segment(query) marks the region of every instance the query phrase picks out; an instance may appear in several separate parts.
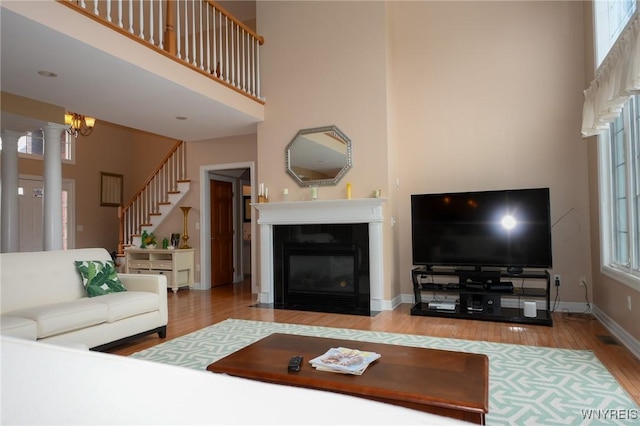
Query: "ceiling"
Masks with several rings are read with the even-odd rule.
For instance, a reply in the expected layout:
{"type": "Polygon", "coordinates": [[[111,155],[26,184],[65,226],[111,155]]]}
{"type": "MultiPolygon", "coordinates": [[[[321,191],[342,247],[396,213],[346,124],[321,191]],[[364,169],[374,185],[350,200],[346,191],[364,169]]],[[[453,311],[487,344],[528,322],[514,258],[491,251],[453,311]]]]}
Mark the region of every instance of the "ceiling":
{"type": "MultiPolygon", "coordinates": [[[[183,81],[171,79],[74,38],[16,12],[30,3],[36,7],[62,8],[70,19],[84,19],[83,25],[93,25],[95,31],[104,28],[75,12],[71,17],[65,7],[54,2],[22,2],[2,1],[0,12],[0,89],[5,92],[58,106],[71,111],[96,117],[99,122],[104,121],[184,141],[204,140],[235,135],[255,133],[257,124],[262,118],[219,100],[209,92],[220,91],[220,84],[194,71],[183,81]],[[194,89],[194,80],[202,87],[213,87],[211,91],[194,89]],[[40,75],[38,71],[47,71],[57,74],[53,78],[40,75]]],[[[39,128],[43,123],[3,111],[0,124],[4,130],[26,131],[39,128]]],[[[222,3],[224,7],[242,20],[255,19],[255,2],[233,1],[222,3]]],[[[166,61],[158,67],[176,67],[183,68],[170,59],[146,49],[153,54],[152,61],[166,61]]],[[[135,49],[140,44],[112,31],[112,37],[121,37],[122,44],[131,43],[135,49]]],[[[68,26],[79,27],[78,22],[68,22],[68,26]]],[[[246,102],[244,95],[231,94],[242,98],[240,102],[246,102]]]]}

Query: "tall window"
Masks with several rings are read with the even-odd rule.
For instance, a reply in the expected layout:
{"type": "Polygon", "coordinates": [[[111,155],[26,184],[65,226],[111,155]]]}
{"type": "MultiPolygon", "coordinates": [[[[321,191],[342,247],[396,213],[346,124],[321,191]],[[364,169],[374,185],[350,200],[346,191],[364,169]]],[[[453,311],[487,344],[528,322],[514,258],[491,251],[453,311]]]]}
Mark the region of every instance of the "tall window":
{"type": "Polygon", "coordinates": [[[636,61],[631,34],[637,34],[638,1],[634,0],[593,1],[596,45],[596,58],[598,88],[602,90],[593,98],[596,116],[594,128],[603,123],[606,130],[599,134],[600,217],[601,221],[601,268],[604,273],[640,291],[640,95],[635,95],[635,85],[632,89],[628,80],[621,78],[617,80],[611,77],[627,75],[630,64],[636,61]],[[607,85],[616,89],[610,93],[606,91],[607,85]]]}
{"type": "Polygon", "coordinates": [[[640,289],[640,96],[633,96],[624,106],[622,113],[610,126],[609,132],[600,136],[600,154],[602,202],[602,266],[604,271],[635,288],[640,289]]]}

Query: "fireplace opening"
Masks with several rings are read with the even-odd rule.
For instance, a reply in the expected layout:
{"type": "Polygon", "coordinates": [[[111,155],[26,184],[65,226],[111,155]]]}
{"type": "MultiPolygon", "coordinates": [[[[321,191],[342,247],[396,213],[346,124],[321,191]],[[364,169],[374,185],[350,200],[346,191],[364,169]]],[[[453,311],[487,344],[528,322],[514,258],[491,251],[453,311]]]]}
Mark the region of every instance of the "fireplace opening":
{"type": "Polygon", "coordinates": [[[368,239],[353,238],[353,229],[343,235],[345,230],[343,226],[339,227],[339,232],[334,229],[337,225],[332,225],[328,230],[325,226],[320,233],[309,233],[303,238],[296,232],[296,238],[285,238],[279,241],[278,260],[275,273],[281,285],[276,286],[275,308],[363,315],[370,315],[370,305],[368,239]]]}
{"type": "Polygon", "coordinates": [[[359,280],[358,271],[359,260],[357,247],[329,244],[292,244],[285,246],[284,252],[285,264],[284,300],[286,309],[322,309],[322,311],[332,310],[352,313],[358,310],[359,280]]]}

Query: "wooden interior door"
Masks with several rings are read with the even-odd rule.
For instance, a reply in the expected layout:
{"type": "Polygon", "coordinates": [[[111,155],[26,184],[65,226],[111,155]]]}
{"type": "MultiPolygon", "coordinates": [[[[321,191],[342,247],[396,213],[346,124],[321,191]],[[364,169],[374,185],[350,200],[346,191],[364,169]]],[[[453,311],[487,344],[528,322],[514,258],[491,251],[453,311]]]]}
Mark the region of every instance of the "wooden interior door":
{"type": "Polygon", "coordinates": [[[211,233],[211,287],[232,283],[234,270],[233,263],[233,191],[232,184],[228,182],[216,180],[210,180],[210,203],[211,221],[210,225],[211,233]]]}

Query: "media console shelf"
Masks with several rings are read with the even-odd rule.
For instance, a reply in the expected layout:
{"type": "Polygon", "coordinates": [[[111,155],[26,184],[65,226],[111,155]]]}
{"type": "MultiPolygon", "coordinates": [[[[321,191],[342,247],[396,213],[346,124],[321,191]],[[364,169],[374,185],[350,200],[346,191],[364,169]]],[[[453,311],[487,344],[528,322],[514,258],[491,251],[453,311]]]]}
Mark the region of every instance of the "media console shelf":
{"type": "Polygon", "coordinates": [[[513,273],[502,270],[490,271],[477,271],[473,270],[417,267],[412,270],[412,277],[416,304],[411,309],[411,315],[416,315],[522,323],[551,326],[553,325],[550,309],[550,275],[547,270],[525,271],[521,273],[513,273]]]}

